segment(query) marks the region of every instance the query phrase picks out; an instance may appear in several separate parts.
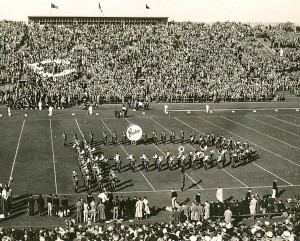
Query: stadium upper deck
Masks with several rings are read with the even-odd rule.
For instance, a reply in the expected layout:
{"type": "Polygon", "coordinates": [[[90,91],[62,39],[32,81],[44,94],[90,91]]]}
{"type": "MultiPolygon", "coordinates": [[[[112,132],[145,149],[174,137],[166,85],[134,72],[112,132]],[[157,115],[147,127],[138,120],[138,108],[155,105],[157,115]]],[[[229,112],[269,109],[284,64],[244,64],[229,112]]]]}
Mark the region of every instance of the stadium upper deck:
{"type": "Polygon", "coordinates": [[[168,17],[91,17],[69,16],[28,16],[28,23],[48,24],[59,25],[71,25],[86,24],[90,25],[94,24],[107,25],[160,25],[160,24],[164,25],[168,24],[168,17]]]}

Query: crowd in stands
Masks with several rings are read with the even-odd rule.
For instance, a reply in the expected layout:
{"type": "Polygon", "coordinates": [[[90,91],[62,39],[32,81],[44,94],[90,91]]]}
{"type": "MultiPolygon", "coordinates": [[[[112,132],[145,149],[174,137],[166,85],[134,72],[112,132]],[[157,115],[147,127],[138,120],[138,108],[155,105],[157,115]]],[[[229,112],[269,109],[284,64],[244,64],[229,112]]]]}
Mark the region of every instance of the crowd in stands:
{"type": "Polygon", "coordinates": [[[28,25],[20,23],[0,21],[0,80],[14,85],[9,89],[1,89],[0,100],[1,104],[7,103],[14,108],[36,108],[40,100],[44,106],[64,107],[80,104],[85,101],[92,103],[121,102],[145,99],[155,101],[173,102],[178,101],[190,102],[195,101],[266,101],[274,99],[275,90],[298,88],[299,82],[299,34],[280,27],[252,27],[247,24],[229,22],[209,24],[195,23],[170,23],[166,26],[130,26],[126,25],[102,26],[93,26],[81,25],[72,26],[28,25]],[[284,49],[283,56],[275,55],[271,58],[266,58],[259,53],[256,41],[262,35],[271,42],[271,47],[284,49]],[[55,76],[56,74],[69,68],[77,71],[55,76]],[[44,73],[31,67],[35,63],[44,73]],[[44,60],[48,64],[41,64],[44,60]]]}
{"type": "MultiPolygon", "coordinates": [[[[0,228],[0,236],[1,240],[59,240],[118,240],[161,241],[165,240],[199,241],[208,241],[212,240],[217,241],[227,240],[238,241],[274,241],[278,240],[287,241],[299,240],[300,234],[300,219],[299,206],[300,200],[298,196],[287,200],[291,204],[288,209],[283,204],[284,210],[276,210],[282,213],[282,218],[278,220],[255,220],[254,224],[250,224],[244,220],[238,218],[237,214],[230,210],[229,207],[233,210],[234,202],[229,201],[205,203],[201,206],[201,195],[199,192],[190,206],[185,203],[181,204],[175,201],[175,207],[169,211],[169,221],[158,222],[153,216],[150,222],[142,222],[138,221],[134,223],[124,221],[132,218],[137,217],[137,204],[139,201],[143,205],[142,216],[145,217],[145,202],[148,206],[148,201],[145,197],[143,201],[137,197],[132,200],[114,197],[111,194],[105,202],[106,209],[100,206],[104,204],[100,200],[97,205],[101,210],[96,212],[97,219],[93,219],[93,209],[87,208],[96,206],[95,201],[92,195],[88,195],[87,200],[79,199],[75,206],[76,210],[74,214],[74,220],[70,214],[62,227],[52,228],[26,228],[22,229],[10,228],[0,228]],[[78,207],[83,206],[88,210],[88,218],[83,222],[78,219],[78,207]],[[119,220],[114,222],[102,222],[106,220],[113,220],[117,212],[119,212],[119,220]],[[208,216],[205,209],[208,204],[210,209],[208,216]],[[203,206],[204,213],[199,213],[199,208],[203,206]],[[232,212],[233,216],[228,217],[228,213],[232,212]],[[101,215],[102,209],[106,212],[101,215]]],[[[85,209],[82,208],[79,215],[85,218],[85,209]]],[[[250,195],[250,199],[258,197],[258,195],[250,195]]]]}

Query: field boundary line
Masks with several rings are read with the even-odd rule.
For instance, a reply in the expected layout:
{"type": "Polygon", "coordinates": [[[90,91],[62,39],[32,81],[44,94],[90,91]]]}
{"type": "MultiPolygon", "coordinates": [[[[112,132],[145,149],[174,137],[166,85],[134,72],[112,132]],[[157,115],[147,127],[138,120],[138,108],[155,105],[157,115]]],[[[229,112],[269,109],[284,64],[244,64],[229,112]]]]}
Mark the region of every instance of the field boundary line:
{"type": "MultiPolygon", "coordinates": [[[[213,108],[210,110],[215,111],[249,111],[258,110],[256,111],[263,110],[273,110],[277,109],[284,110],[296,110],[300,108],[292,107],[281,107],[277,108],[275,107],[271,108],[271,107],[269,108],[222,108],[216,109],[218,108],[213,108]]],[[[186,111],[195,112],[205,112],[205,108],[204,106],[203,110],[183,109],[184,110],[178,109],[168,109],[168,111],[173,112],[188,112],[186,111]]]]}
{"type": "MultiPolygon", "coordinates": [[[[298,127],[300,127],[300,125],[295,124],[281,119],[277,118],[273,116],[267,115],[267,116],[276,120],[279,120],[280,121],[288,124],[291,125],[298,127]]],[[[298,118],[298,117],[291,115],[287,115],[290,116],[294,117],[298,118]]]]}
{"type": "MultiPolygon", "coordinates": [[[[222,127],[204,119],[200,117],[197,118],[202,119],[202,120],[221,129],[227,132],[232,134],[234,136],[238,137],[242,140],[245,140],[257,147],[281,158],[295,164],[295,165],[299,165],[275,153],[260,146],[255,143],[248,140],[247,139],[240,136],[222,127]]],[[[273,173],[268,171],[269,173],[288,184],[291,186],[295,186],[294,185],[282,178],[273,173]]],[[[255,165],[257,166],[263,170],[264,170],[264,168],[257,164],[255,165]]],[[[253,162],[250,163],[254,164],[253,162]]]]}
{"type": "Polygon", "coordinates": [[[254,131],[260,134],[268,137],[272,139],[282,143],[286,145],[296,149],[299,150],[300,150],[300,148],[297,147],[288,143],[278,139],[262,132],[250,127],[240,123],[232,120],[226,117],[220,116],[221,118],[225,119],[234,123],[242,126],[246,128],[254,131]]]}
{"type": "MultiPolygon", "coordinates": [[[[150,182],[138,167],[137,168],[141,174],[153,190],[155,193],[156,191],[156,190],[152,185],[150,182]]],[[[102,119],[101,117],[100,119],[101,121],[110,133],[112,133],[108,126],[106,124],[102,119]]],[[[126,154],[128,157],[129,155],[127,151],[126,151],[122,144],[118,145],[121,147],[126,154]]]]}
{"type": "MultiPolygon", "coordinates": [[[[185,175],[195,184],[202,190],[203,188],[194,180],[185,172],[185,175]]],[[[157,149],[164,155],[166,154],[158,147],[158,146],[153,143],[151,144],[157,149]]],[[[130,125],[131,124],[132,124],[127,118],[126,119],[130,125]]],[[[177,164],[176,166],[178,167],[177,164]]]]}
{"type": "MultiPolygon", "coordinates": [[[[155,191],[151,190],[145,191],[147,190],[133,191],[117,191],[113,193],[118,194],[122,194],[141,193],[155,193],[162,192],[160,193],[169,192],[173,191],[168,189],[162,190],[160,189],[155,191]]],[[[248,188],[254,189],[258,189],[271,188],[271,190],[273,186],[271,185],[265,185],[267,186],[261,185],[263,186],[250,186],[246,187],[242,186],[236,187],[222,187],[222,189],[227,190],[246,189],[250,189],[248,188]]],[[[86,195],[85,191],[81,193],[73,193],[57,194],[60,196],[79,196],[86,195]]],[[[278,185],[278,188],[285,188],[290,187],[295,188],[300,187],[300,184],[299,184],[291,186],[292,185],[278,185]]],[[[202,191],[213,191],[218,189],[218,187],[214,188],[204,188],[200,190],[202,191]]],[[[195,191],[199,191],[198,187],[197,189],[193,188],[194,189],[188,189],[185,191],[190,191],[194,192],[195,191]]],[[[93,192],[94,195],[96,195],[100,194],[100,192],[93,192]]],[[[182,190],[178,189],[174,189],[174,190],[179,192],[182,190]]],[[[48,196],[48,194],[43,194],[43,196],[48,196]]],[[[32,195],[35,196],[39,196],[37,195],[32,195]]]]}
{"type": "Polygon", "coordinates": [[[56,170],[55,157],[54,151],[53,138],[52,127],[52,123],[51,119],[49,120],[50,126],[50,134],[51,138],[52,154],[53,165],[54,171],[55,187],[55,194],[59,193],[58,192],[57,181],[57,174],[56,170]]]}
{"type": "Polygon", "coordinates": [[[20,143],[22,134],[23,132],[24,127],[25,123],[25,119],[24,118],[22,125],[18,141],[16,150],[12,166],[9,179],[8,182],[8,186],[10,185],[12,178],[12,176],[16,160],[17,156],[20,143]]]}
{"type": "MultiPolygon", "coordinates": [[[[226,171],[222,168],[221,170],[225,171],[224,172],[232,177],[246,187],[248,187],[248,186],[237,178],[235,177],[231,174],[226,171]]],[[[163,126],[158,122],[151,118],[150,119],[155,122],[170,133],[170,131],[166,128],[163,126]]],[[[190,147],[191,149],[196,150],[195,148],[188,144],[184,144],[190,147]]],[[[174,119],[177,119],[175,116],[174,119]]],[[[200,133],[202,132],[197,131],[200,133]]],[[[182,122],[182,123],[186,124],[183,122],[182,122]]],[[[177,138],[179,137],[177,136],[176,136],[177,138]]]]}
{"type": "Polygon", "coordinates": [[[275,128],[282,131],[298,137],[300,137],[300,135],[298,135],[289,131],[283,129],[269,124],[265,122],[251,118],[252,117],[245,116],[245,117],[254,121],[256,121],[265,125],[267,125],[273,128],[275,128]]]}

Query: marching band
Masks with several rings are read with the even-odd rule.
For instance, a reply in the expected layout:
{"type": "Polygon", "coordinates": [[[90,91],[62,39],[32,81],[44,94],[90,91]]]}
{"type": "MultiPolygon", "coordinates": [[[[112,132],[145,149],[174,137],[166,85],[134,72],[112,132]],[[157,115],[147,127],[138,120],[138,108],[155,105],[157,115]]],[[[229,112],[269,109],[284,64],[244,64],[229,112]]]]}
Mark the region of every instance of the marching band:
{"type": "MultiPolygon", "coordinates": [[[[174,154],[170,150],[160,155],[156,152],[153,156],[152,152],[148,154],[144,152],[138,159],[142,162],[137,165],[137,160],[132,152],[126,157],[128,169],[135,173],[136,170],[149,172],[152,165],[154,170],[161,171],[169,169],[171,171],[176,169],[180,169],[181,173],[185,173],[185,170],[189,168],[196,170],[203,167],[204,171],[216,166],[220,169],[230,165],[233,169],[240,165],[244,165],[254,160],[257,156],[256,152],[249,142],[230,137],[226,138],[222,135],[217,136],[213,133],[209,134],[204,133],[200,133],[198,140],[194,140],[196,136],[194,132],[190,132],[189,139],[185,140],[184,130],[182,128],[180,131],[179,143],[182,144],[174,154]],[[199,144],[198,150],[186,152],[183,143],[194,144],[199,144]],[[149,160],[152,155],[153,163],[149,160]],[[162,169],[164,165],[166,168],[162,169]]],[[[117,178],[115,171],[120,173],[122,169],[122,163],[121,156],[117,152],[112,159],[114,162],[113,169],[109,170],[108,178],[104,178],[107,176],[106,167],[110,167],[109,160],[103,153],[96,155],[93,145],[94,139],[94,135],[91,130],[89,142],[82,131],[81,142],[74,131],[73,149],[75,149],[79,162],[80,171],[87,191],[89,192],[93,183],[97,183],[97,187],[100,192],[106,189],[104,180],[110,180],[110,190],[114,193],[116,186],[117,178]]],[[[125,132],[122,133],[122,141],[119,143],[117,139],[117,133],[112,130],[111,139],[111,144],[115,145],[120,144],[126,144],[128,140],[125,132]]],[[[146,132],[144,132],[144,144],[151,143],[155,145],[159,143],[156,130],[152,131],[152,138],[149,139],[146,132]]],[[[79,180],[78,173],[74,170],[72,175],[73,181],[74,192],[78,194],[79,180]]],[[[167,138],[165,131],[162,130],[160,144],[166,144],[167,138]]],[[[107,145],[108,141],[108,137],[105,131],[102,132],[102,144],[107,145]]],[[[176,138],[175,131],[170,131],[170,143],[176,143],[176,138]]],[[[67,146],[67,135],[63,131],[63,145],[67,146]]],[[[183,176],[181,180],[185,180],[183,176]]]]}

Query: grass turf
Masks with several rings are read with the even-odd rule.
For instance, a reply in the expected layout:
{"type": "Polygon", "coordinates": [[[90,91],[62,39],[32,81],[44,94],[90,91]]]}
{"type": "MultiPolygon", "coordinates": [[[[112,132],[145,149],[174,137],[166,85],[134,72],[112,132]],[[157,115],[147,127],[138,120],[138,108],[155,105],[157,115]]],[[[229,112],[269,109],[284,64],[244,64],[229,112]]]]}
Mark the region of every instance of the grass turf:
{"type": "MultiPolygon", "coordinates": [[[[252,104],[228,103],[230,104],[211,105],[214,113],[208,114],[203,112],[203,104],[171,104],[170,109],[179,111],[171,111],[170,116],[162,114],[163,105],[158,104],[154,106],[144,114],[140,111],[129,111],[128,119],[116,119],[113,115],[113,106],[103,106],[96,110],[97,115],[88,116],[86,111],[75,108],[64,110],[55,110],[53,116],[49,117],[47,111],[27,110],[13,111],[13,116],[9,117],[5,116],[5,108],[0,108],[0,131],[1,135],[0,146],[0,183],[4,184],[10,182],[14,197],[14,214],[10,219],[2,220],[2,226],[41,226],[62,225],[64,219],[59,218],[34,216],[29,218],[26,212],[26,202],[28,193],[48,195],[50,193],[57,193],[60,197],[67,195],[71,205],[75,203],[80,196],[86,197],[86,192],[81,179],[80,193],[75,195],[72,189],[72,170],[79,172],[78,162],[71,143],[74,131],[80,136],[80,131],[85,132],[87,138],[90,130],[94,131],[96,148],[103,150],[106,156],[110,159],[109,163],[113,166],[113,157],[116,153],[120,154],[123,161],[122,173],[117,173],[118,181],[115,195],[127,197],[146,196],[152,209],[153,219],[158,220],[168,218],[169,213],[160,208],[171,205],[171,188],[178,190],[180,202],[186,201],[190,203],[198,191],[202,193],[202,200],[215,200],[216,189],[220,186],[224,189],[225,198],[233,197],[239,199],[244,197],[249,187],[253,188],[253,193],[263,194],[270,193],[274,179],[278,180],[279,189],[282,193],[281,200],[297,194],[300,184],[300,162],[298,158],[300,150],[300,116],[295,103],[260,103],[252,104]],[[177,154],[177,148],[182,145],[178,141],[174,144],[141,144],[134,146],[129,144],[115,146],[110,144],[104,147],[101,143],[103,130],[107,131],[110,142],[110,131],[116,131],[120,141],[122,131],[131,123],[139,124],[150,138],[152,130],[156,130],[160,138],[160,131],[164,129],[169,137],[169,131],[174,130],[178,137],[181,129],[185,130],[186,140],[192,130],[198,139],[198,133],[212,133],[248,140],[257,151],[260,156],[255,162],[235,168],[228,166],[221,170],[214,167],[206,171],[202,168],[195,170],[187,169],[186,187],[184,192],[179,191],[181,187],[181,178],[179,169],[171,171],[167,170],[164,164],[162,173],[154,170],[154,166],[150,166],[150,172],[145,172],[141,167],[133,174],[126,165],[126,157],[129,152],[138,157],[145,153],[152,157],[155,153],[161,154],[169,151],[173,154],[177,154]],[[63,130],[67,133],[69,145],[64,148],[62,138],[63,130]],[[186,110],[192,110],[189,114],[186,110]]],[[[184,143],[185,153],[197,149],[198,145],[190,145],[184,143]]],[[[93,194],[97,197],[97,188],[93,185],[93,194]]]]}

